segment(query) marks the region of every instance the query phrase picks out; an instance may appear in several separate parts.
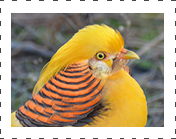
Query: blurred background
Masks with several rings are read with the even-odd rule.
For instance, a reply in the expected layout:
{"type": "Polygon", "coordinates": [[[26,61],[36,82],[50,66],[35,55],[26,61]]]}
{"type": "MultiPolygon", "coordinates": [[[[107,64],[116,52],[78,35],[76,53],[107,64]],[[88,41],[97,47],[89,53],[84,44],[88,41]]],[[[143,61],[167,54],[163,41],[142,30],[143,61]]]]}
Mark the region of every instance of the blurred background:
{"type": "Polygon", "coordinates": [[[50,59],[55,52],[65,43],[80,29],[87,25],[94,24],[99,24],[103,23],[119,30],[125,41],[125,48],[135,51],[140,56],[141,60],[130,60],[128,65],[130,68],[131,76],[135,78],[142,88],[146,96],[148,104],[148,118],[147,127],[164,127],[164,13],[131,14],[120,13],[108,14],[95,13],[97,14],[89,13],[81,13],[73,14],[75,13],[61,14],[43,14],[37,13],[29,14],[15,13],[11,15],[11,37],[12,35],[11,44],[11,110],[12,112],[17,109],[29,99],[31,98],[33,88],[38,79],[41,69],[50,59]]]}

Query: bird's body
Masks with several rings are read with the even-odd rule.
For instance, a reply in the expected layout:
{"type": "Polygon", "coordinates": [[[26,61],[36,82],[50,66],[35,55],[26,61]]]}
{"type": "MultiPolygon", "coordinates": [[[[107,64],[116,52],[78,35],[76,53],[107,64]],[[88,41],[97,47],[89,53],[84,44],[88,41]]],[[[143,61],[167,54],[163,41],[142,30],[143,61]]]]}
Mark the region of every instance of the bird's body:
{"type": "Polygon", "coordinates": [[[102,127],[142,127],[146,125],[147,119],[147,112],[146,99],[144,94],[138,83],[127,73],[122,69],[117,73],[117,74],[110,77],[109,78],[104,87],[103,94],[103,98],[102,102],[106,104],[104,109],[108,109],[107,110],[102,113],[104,114],[94,117],[95,120],[87,125],[85,126],[102,127]],[[124,86],[125,83],[125,88],[124,86]],[[125,91],[128,90],[130,91],[125,91]]]}
{"type": "Polygon", "coordinates": [[[113,126],[117,127],[128,126],[145,126],[147,119],[147,109],[145,96],[142,90],[136,81],[123,69],[127,63],[129,59],[135,59],[139,57],[136,54],[123,48],[124,44],[123,39],[120,33],[105,25],[100,26],[98,25],[92,25],[81,30],[73,36],[74,37],[58,50],[51,60],[44,68],[41,73],[39,80],[34,88],[33,97],[11,115],[11,126],[80,126],[109,127],[113,126]]]}

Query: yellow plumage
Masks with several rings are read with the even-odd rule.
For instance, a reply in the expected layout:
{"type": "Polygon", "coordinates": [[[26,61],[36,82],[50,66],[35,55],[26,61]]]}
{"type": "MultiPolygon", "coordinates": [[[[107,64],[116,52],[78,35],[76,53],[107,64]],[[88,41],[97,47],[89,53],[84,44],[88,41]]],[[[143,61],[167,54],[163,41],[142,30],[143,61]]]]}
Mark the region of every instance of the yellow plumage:
{"type": "Polygon", "coordinates": [[[11,127],[22,127],[22,126],[19,121],[16,117],[15,114],[16,116],[16,111],[14,111],[11,115],[11,127]]]}
{"type": "Polygon", "coordinates": [[[103,51],[111,53],[117,52],[118,54],[120,51],[124,46],[124,42],[122,37],[120,33],[107,26],[103,24],[102,26],[96,25],[92,26],[88,26],[80,30],[64,45],[57,51],[51,59],[44,67],[41,72],[40,77],[37,83],[34,88],[33,93],[34,94],[38,92],[49,79],[59,71],[71,64],[78,61],[82,60],[86,60],[91,58],[99,51],[103,51]]]}
{"type": "Polygon", "coordinates": [[[103,94],[104,95],[103,100],[106,104],[110,104],[106,107],[104,108],[110,109],[110,111],[106,111],[103,116],[99,117],[99,116],[94,117],[95,120],[93,122],[85,126],[96,127],[143,127],[146,125],[147,119],[147,108],[146,99],[142,89],[141,88],[137,82],[127,73],[122,69],[118,72],[118,73],[108,78],[108,80],[105,85],[104,87],[103,94]]]}
{"type": "Polygon", "coordinates": [[[138,59],[139,57],[133,52],[124,49],[124,41],[120,33],[103,24],[104,25],[94,25],[88,26],[80,30],[65,44],[57,51],[51,59],[44,67],[41,72],[39,79],[33,90],[33,98],[26,103],[25,106],[19,107],[18,113],[15,111],[11,116],[11,126],[20,126],[25,125],[35,126],[38,122],[45,126],[50,124],[56,126],[62,126],[62,122],[68,125],[67,123],[72,122],[70,125],[76,126],[74,124],[85,118],[85,116],[81,117],[85,113],[81,113],[80,110],[88,113],[86,116],[92,121],[83,126],[98,127],[126,127],[137,126],[135,127],[145,126],[147,121],[147,105],[145,96],[140,86],[128,73],[123,70],[123,68],[127,63],[129,59],[138,59]],[[83,70],[86,64],[88,72],[95,79],[87,83],[87,79],[82,80],[86,74],[83,70]],[[89,113],[92,111],[97,112],[95,107],[101,105],[103,106],[98,116],[89,117],[89,113]],[[94,80],[100,84],[98,90],[92,87],[88,87],[94,80]],[[75,70],[75,67],[79,69],[81,64],[81,70],[84,72],[80,77],[80,72],[75,70]],[[89,91],[94,90],[96,93],[101,91],[101,93],[93,96],[89,91]],[[77,80],[78,79],[79,84],[71,83],[69,82],[74,82],[73,77],[77,80]],[[85,111],[81,108],[81,103],[85,106],[85,111]],[[65,80],[59,83],[54,78],[61,80],[65,80]],[[59,77],[62,71],[63,77],[59,77]],[[93,108],[88,102],[92,102],[93,108]],[[73,119],[73,120],[69,122],[68,118],[73,119]],[[84,91],[89,89],[87,94],[84,91]],[[78,91],[82,89],[85,90],[81,92],[78,91]],[[54,125],[56,121],[59,125],[54,125]],[[42,92],[48,92],[44,95],[42,92]],[[80,95],[78,98],[74,95],[80,95]],[[90,97],[86,95],[90,93],[90,97]],[[73,110],[68,108],[73,107],[73,110]],[[70,72],[69,68],[72,68],[70,72]],[[18,118],[16,118],[16,112],[18,118]],[[54,118],[54,124],[52,123],[54,118]],[[76,87],[77,91],[74,90],[76,87]],[[48,118],[49,113],[51,114],[48,118]],[[78,67],[77,64],[80,64],[78,67]],[[76,117],[74,113],[76,113],[76,117]]]}

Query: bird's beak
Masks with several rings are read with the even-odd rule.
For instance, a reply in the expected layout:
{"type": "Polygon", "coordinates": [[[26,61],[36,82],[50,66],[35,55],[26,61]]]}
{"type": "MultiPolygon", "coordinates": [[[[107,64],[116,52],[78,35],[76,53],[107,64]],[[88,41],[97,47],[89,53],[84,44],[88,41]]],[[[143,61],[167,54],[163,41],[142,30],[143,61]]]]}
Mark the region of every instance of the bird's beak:
{"type": "Polygon", "coordinates": [[[124,66],[122,65],[126,65],[129,59],[140,59],[138,55],[132,51],[130,51],[126,49],[123,48],[120,53],[121,54],[117,56],[119,57],[117,58],[113,61],[112,59],[104,60],[104,62],[109,66],[107,67],[112,67],[112,65],[114,69],[114,67],[113,65],[115,65],[119,67],[123,66],[122,67],[124,66]],[[118,60],[122,59],[126,60],[122,62],[121,60],[121,62],[118,60]]]}
{"type": "Polygon", "coordinates": [[[113,61],[112,70],[111,74],[113,74],[111,75],[115,74],[128,63],[129,59],[140,59],[138,55],[132,51],[130,51],[126,49],[123,48],[117,58],[113,61]]]}
{"type": "Polygon", "coordinates": [[[117,60],[122,59],[140,59],[138,55],[132,51],[130,51],[126,49],[123,48],[121,51],[119,58],[117,58],[117,60]]]}

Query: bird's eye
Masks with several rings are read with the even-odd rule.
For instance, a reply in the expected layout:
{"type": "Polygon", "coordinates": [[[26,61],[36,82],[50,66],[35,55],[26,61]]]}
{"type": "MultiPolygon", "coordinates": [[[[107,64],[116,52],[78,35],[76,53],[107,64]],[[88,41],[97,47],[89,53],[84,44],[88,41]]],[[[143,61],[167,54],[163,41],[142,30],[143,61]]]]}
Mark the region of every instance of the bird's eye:
{"type": "Polygon", "coordinates": [[[99,60],[105,59],[106,57],[106,56],[103,52],[99,52],[96,54],[96,58],[99,60]]]}

